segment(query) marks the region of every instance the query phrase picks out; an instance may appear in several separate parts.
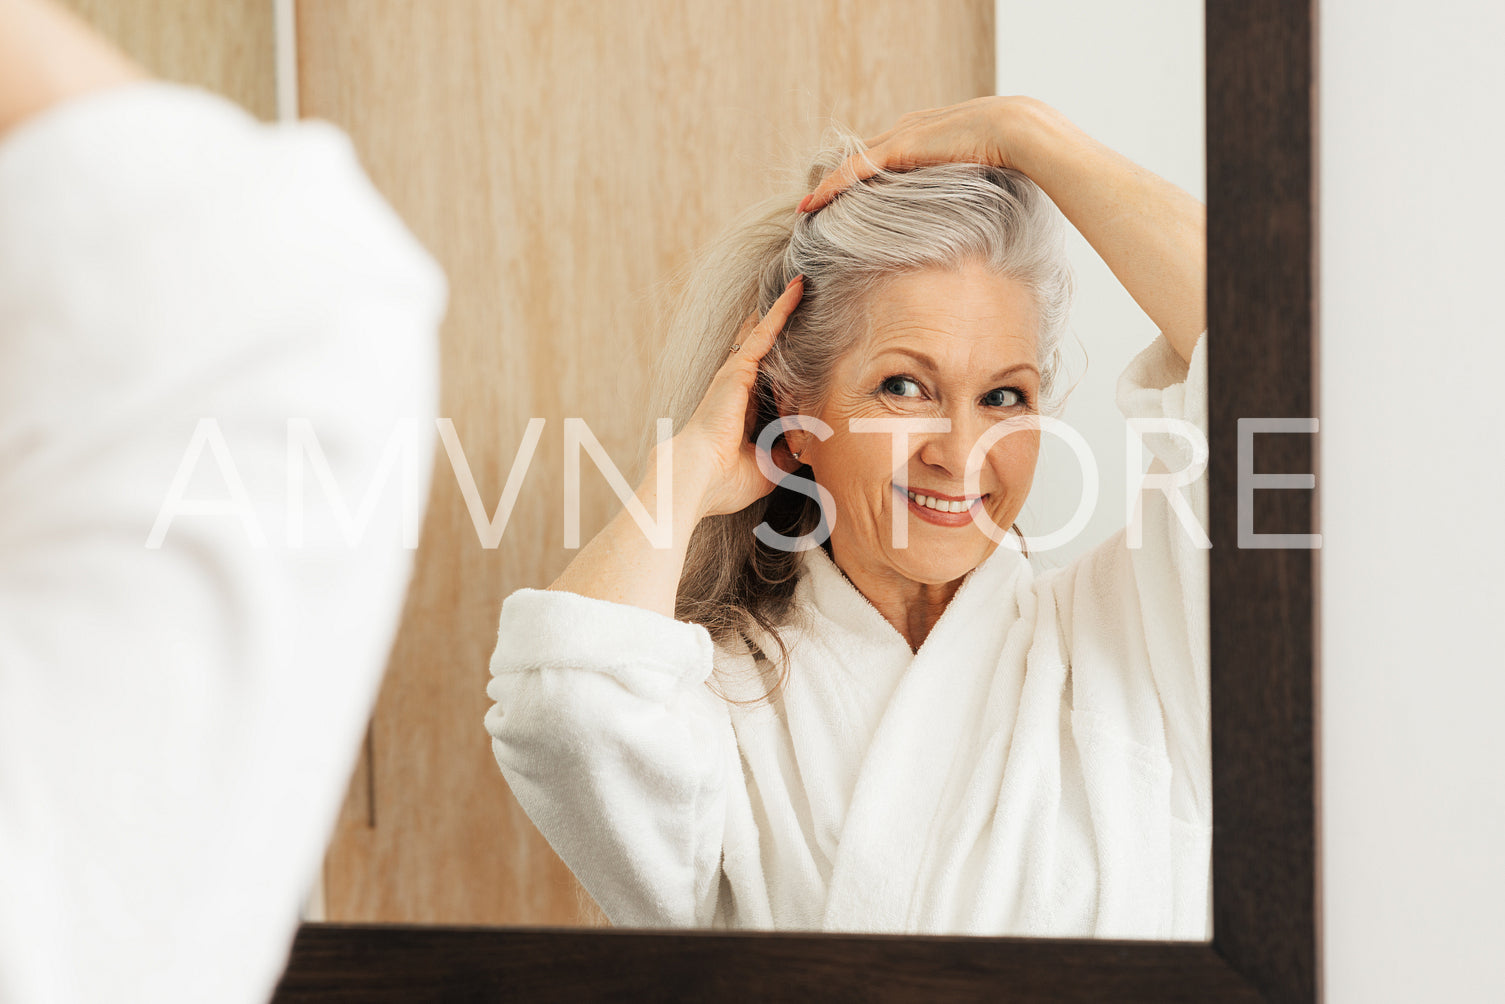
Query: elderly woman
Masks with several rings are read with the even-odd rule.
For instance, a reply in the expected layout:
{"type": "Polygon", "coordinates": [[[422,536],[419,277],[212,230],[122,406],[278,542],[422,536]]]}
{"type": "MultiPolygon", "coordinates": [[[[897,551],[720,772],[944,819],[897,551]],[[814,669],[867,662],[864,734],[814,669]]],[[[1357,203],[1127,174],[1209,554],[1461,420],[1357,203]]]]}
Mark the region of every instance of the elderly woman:
{"type": "MultiPolygon", "coordinates": [[[[1043,416],[1061,406],[1060,344],[1070,294],[1061,213],[1084,235],[1162,332],[1123,373],[1117,399],[1128,416],[1205,424],[1205,212],[1197,200],[1092,140],[1037,100],[998,97],[909,116],[867,144],[828,151],[810,172],[811,195],[772,200],[732,228],[691,275],[662,362],[659,411],[674,418],[674,437],[654,450],[637,499],[657,513],[659,459],[672,469],[672,546],[656,548],[625,510],[587,545],[547,590],[521,589],[503,603],[486,721],[497,760],[519,803],[615,924],[1199,940],[1209,935],[1210,786],[1205,553],[1180,513],[1205,524],[1205,482],[1142,496],[1143,546],[1120,532],[1068,566],[1035,576],[1011,528],[1031,488],[1043,416]]],[[[1198,474],[1192,434],[1147,436],[1158,471],[1198,474]]]]}

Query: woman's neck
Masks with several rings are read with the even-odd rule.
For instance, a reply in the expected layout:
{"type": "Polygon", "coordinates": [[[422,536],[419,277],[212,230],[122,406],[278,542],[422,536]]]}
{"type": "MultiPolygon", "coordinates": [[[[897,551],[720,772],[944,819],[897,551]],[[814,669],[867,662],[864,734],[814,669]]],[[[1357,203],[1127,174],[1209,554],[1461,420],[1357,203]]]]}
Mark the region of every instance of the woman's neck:
{"type": "Polygon", "coordinates": [[[945,583],[933,584],[916,582],[891,572],[886,574],[864,568],[860,562],[838,560],[832,542],[828,539],[823,546],[835,565],[909,645],[911,652],[917,652],[955,594],[965,576],[945,583]]]}

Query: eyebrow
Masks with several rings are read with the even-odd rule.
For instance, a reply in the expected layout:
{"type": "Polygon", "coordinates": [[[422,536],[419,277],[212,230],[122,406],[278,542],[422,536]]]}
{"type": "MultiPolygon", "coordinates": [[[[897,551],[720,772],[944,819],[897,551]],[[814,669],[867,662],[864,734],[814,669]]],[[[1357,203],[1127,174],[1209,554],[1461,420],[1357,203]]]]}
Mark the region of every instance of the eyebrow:
{"type": "MultiPolygon", "coordinates": [[[[919,351],[905,348],[891,348],[882,350],[873,357],[875,361],[886,355],[898,354],[913,358],[934,373],[938,368],[930,357],[919,351]]],[[[1032,363],[1020,363],[1003,369],[995,373],[990,379],[999,379],[1023,370],[1033,371],[1038,377],[1040,370],[1032,363]]]]}

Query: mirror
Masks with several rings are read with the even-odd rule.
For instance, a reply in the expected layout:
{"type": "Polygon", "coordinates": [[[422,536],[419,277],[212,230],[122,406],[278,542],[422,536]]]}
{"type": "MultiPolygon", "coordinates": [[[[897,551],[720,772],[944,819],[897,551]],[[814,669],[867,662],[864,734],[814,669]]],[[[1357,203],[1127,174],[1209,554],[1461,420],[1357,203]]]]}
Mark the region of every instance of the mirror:
{"type": "MultiPolygon", "coordinates": [[[[380,1001],[434,991],[492,997],[503,987],[546,1001],[610,994],[622,997],[768,999],[811,997],[896,1000],[991,999],[1003,994],[1016,1001],[1316,1001],[1317,861],[1314,822],[1315,555],[1309,550],[1240,546],[1239,418],[1314,415],[1313,8],[1301,1],[1268,5],[1208,5],[1206,19],[1209,328],[1220,333],[1220,350],[1209,356],[1209,461],[1213,791],[1217,823],[1213,852],[1213,939],[1210,943],[954,937],[675,933],[440,926],[308,924],[299,933],[279,995],[280,1000],[319,1000],[355,992],[380,1001]]],[[[1259,532],[1298,532],[1315,526],[1308,492],[1262,492],[1254,523],[1259,532]]],[[[1314,470],[1311,437],[1274,436],[1258,451],[1258,471],[1294,473],[1314,470]]]]}
{"type": "MultiPolygon", "coordinates": [[[[1167,5],[1152,16],[1104,6],[1099,18],[979,1],[946,5],[872,4],[836,25],[834,8],[699,5],[684,11],[643,3],[563,9],[553,5],[472,4],[407,18],[400,3],[375,16],[355,4],[303,3],[298,8],[299,110],[349,129],[373,179],[451,277],[442,412],[454,425],[438,464],[409,604],[365,750],[326,862],[321,918],[334,921],[600,926],[606,920],[508,790],[478,726],[488,707],[485,676],[504,596],[551,583],[578,552],[567,546],[565,422],[577,418],[603,456],[581,461],[579,542],[587,543],[623,505],[601,468],[603,459],[631,480],[648,423],[646,386],[667,337],[663,319],[677,289],[673,279],[738,213],[787,186],[831,120],[872,136],[907,112],[995,92],[1035,94],[1150,169],[1201,195],[1201,13],[1194,4],[1167,5]],[[521,489],[502,525],[497,506],[514,475],[521,489]],[[1072,34],[1071,48],[1038,44],[1072,34]]],[[[1091,361],[1068,358],[1069,378],[1082,377],[1060,418],[1086,438],[1100,481],[1087,526],[1044,548],[1084,497],[1077,457],[1048,436],[1035,487],[1019,520],[1038,575],[1079,560],[1125,524],[1126,471],[1142,472],[1148,451],[1126,460],[1124,420],[1113,400],[1118,373],[1155,338],[1155,328],[1082,239],[1070,237],[1079,289],[1066,340],[1079,339],[1091,361]]],[[[1200,855],[1198,866],[1176,865],[1178,895],[1197,901],[1199,916],[1172,924],[1112,918],[1114,907],[1073,906],[1074,921],[1046,922],[1047,903],[1092,900],[1094,878],[1119,851],[1084,847],[1148,832],[1140,825],[1095,832],[1084,804],[1064,808],[1080,862],[990,881],[1064,887],[995,921],[989,932],[1206,938],[1207,822],[1160,816],[1155,842],[1129,855],[1200,855]]],[[[1067,757],[1099,757],[1120,792],[1151,786],[1167,801],[1172,755],[1100,722],[1079,686],[1067,757]]],[[[832,886],[836,869],[855,868],[854,887],[867,886],[857,847],[838,833],[851,794],[824,796],[802,831],[815,890],[832,886]]],[[[888,849],[937,869],[978,868],[964,846],[914,833],[888,849]]],[[[1027,835],[997,836],[988,875],[1064,825],[1039,819],[1027,835]]],[[[952,825],[986,829],[975,800],[956,798],[929,811],[951,814],[952,825]]],[[[998,743],[1013,715],[973,722],[975,744],[998,743]]],[[[1051,769],[1089,779],[1062,782],[1066,802],[1097,781],[1092,768],[1067,764],[1051,769]]],[[[936,784],[984,784],[982,774],[946,774],[946,757],[934,749],[936,784]]],[[[860,930],[871,905],[860,894],[838,928],[860,930]]],[[[1127,914],[1165,913],[1124,885],[1127,914]]],[[[960,905],[929,930],[968,932],[960,905]]],[[[1182,648],[1205,645],[1205,609],[1190,629],[1182,648]]],[[[781,912],[799,928],[823,926],[819,913],[781,912]]],[[[980,678],[952,700],[975,703],[989,692],[980,678]]],[[[1206,801],[1206,741],[1193,754],[1206,801]]],[[[749,801],[750,833],[771,824],[749,801]]],[[[903,910],[877,928],[905,930],[903,910]]],[[[885,754],[901,759],[917,733],[885,754]]],[[[1007,748],[990,753],[1002,777],[1007,748]]],[[[848,771],[864,751],[844,749],[848,771]]],[[[875,728],[870,707],[856,731],[875,728]]]]}

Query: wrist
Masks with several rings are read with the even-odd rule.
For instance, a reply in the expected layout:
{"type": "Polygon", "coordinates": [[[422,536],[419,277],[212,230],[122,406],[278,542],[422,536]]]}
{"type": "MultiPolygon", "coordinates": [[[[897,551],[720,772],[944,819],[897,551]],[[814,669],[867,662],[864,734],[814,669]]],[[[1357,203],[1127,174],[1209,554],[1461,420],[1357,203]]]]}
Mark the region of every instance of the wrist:
{"type": "Polygon", "coordinates": [[[710,488],[709,465],[698,458],[681,443],[671,439],[653,449],[649,455],[647,469],[637,494],[644,501],[657,499],[659,492],[659,472],[661,459],[668,464],[673,520],[677,529],[692,530],[705,515],[704,510],[710,488]],[[667,447],[668,455],[663,455],[667,447]]]}
{"type": "Polygon", "coordinates": [[[1012,96],[1001,99],[995,114],[995,126],[1007,153],[1007,165],[1027,176],[1049,194],[1049,180],[1064,156],[1069,156],[1071,147],[1085,137],[1080,130],[1055,108],[1033,97],[1012,96]]]}

